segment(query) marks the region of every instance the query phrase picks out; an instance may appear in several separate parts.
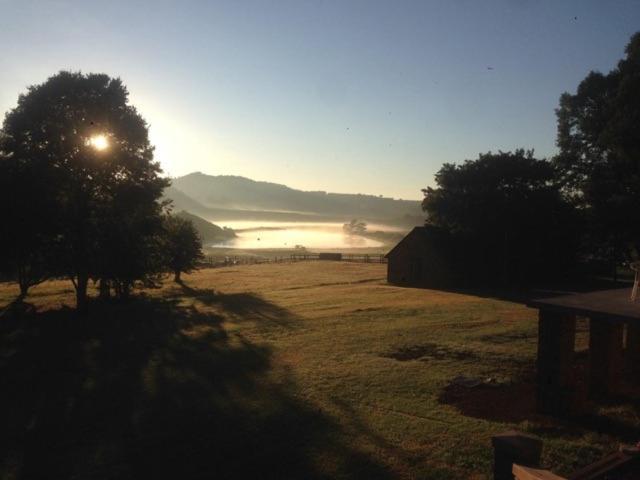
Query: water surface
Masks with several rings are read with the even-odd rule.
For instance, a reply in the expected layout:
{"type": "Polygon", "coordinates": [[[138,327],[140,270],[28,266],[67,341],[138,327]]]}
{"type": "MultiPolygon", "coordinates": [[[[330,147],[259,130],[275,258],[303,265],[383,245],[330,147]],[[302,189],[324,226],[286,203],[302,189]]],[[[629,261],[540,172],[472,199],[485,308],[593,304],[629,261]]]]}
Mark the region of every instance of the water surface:
{"type": "MultiPolygon", "coordinates": [[[[293,248],[297,245],[312,249],[384,248],[383,242],[357,235],[346,234],[341,223],[311,222],[246,221],[223,221],[218,224],[236,230],[237,238],[227,242],[211,245],[245,249],[256,249],[293,248]]],[[[371,231],[402,231],[394,227],[376,224],[372,224],[367,228],[371,231]]]]}

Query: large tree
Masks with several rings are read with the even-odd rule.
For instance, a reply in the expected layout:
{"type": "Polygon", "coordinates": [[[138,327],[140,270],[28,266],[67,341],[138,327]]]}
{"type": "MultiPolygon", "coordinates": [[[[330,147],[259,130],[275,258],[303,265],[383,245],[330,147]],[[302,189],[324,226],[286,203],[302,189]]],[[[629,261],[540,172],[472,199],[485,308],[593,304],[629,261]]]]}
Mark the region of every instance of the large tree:
{"type": "Polygon", "coordinates": [[[58,247],[56,254],[63,271],[74,283],[79,311],[86,308],[87,287],[90,277],[101,274],[101,252],[105,250],[104,237],[105,225],[122,220],[131,213],[160,216],[161,207],[159,200],[168,181],[160,177],[161,169],[153,159],[153,148],[149,143],[147,123],[128,101],[128,92],[121,80],[102,74],[86,74],[62,71],[39,85],[31,86],[18,100],[18,105],[6,115],[3,128],[2,152],[27,171],[32,185],[46,185],[37,198],[51,207],[55,243],[58,247]],[[122,195],[131,200],[127,203],[122,195]]]}
{"type": "Polygon", "coordinates": [[[554,183],[554,170],[549,162],[535,158],[532,151],[518,151],[481,154],[477,160],[468,160],[459,165],[445,163],[435,176],[437,187],[423,190],[425,196],[422,205],[427,215],[427,223],[444,229],[457,238],[464,247],[458,258],[468,270],[467,275],[473,282],[500,283],[526,283],[538,278],[551,276],[567,267],[576,232],[570,226],[575,224],[572,209],[563,199],[554,183]]]}
{"type": "Polygon", "coordinates": [[[637,256],[640,242],[640,31],[632,37],[626,48],[626,55],[613,70],[606,74],[591,71],[579,85],[575,94],[563,93],[557,110],[558,128],[557,143],[561,151],[554,162],[562,178],[564,190],[580,206],[589,221],[592,253],[605,252],[611,261],[637,256]]]}

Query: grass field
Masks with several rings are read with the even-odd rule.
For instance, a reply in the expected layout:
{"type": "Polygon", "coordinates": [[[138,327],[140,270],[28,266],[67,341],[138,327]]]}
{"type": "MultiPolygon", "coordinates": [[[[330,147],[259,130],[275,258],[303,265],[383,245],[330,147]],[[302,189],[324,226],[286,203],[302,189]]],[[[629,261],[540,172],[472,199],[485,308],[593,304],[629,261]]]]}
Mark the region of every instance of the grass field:
{"type": "MultiPolygon", "coordinates": [[[[544,439],[544,464],[564,474],[617,448],[619,442],[640,440],[640,408],[638,403],[621,401],[600,407],[590,416],[563,422],[534,414],[533,379],[537,336],[536,312],[518,304],[491,298],[430,290],[399,288],[385,284],[385,265],[307,262],[208,269],[184,277],[184,286],[167,281],[161,289],[145,290],[126,303],[92,303],[90,319],[77,318],[72,312],[73,294],[70,282],[49,282],[33,289],[23,305],[11,304],[18,292],[14,285],[0,285],[0,426],[1,478],[397,478],[482,479],[491,477],[491,435],[512,428],[536,434],[544,439]],[[493,385],[465,388],[451,382],[460,375],[493,379],[493,385]]],[[[586,342],[584,330],[579,336],[580,346],[586,342]]]]}

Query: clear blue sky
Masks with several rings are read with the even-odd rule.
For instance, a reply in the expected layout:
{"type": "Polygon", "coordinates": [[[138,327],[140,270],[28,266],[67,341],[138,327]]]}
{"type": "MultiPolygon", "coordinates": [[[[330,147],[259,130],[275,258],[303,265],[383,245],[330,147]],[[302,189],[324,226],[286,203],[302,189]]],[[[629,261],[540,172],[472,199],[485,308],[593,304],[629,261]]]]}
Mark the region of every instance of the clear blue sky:
{"type": "Polygon", "coordinates": [[[621,57],[631,34],[640,29],[640,0],[544,1],[525,0],[359,1],[339,0],[287,1],[65,1],[0,0],[0,113],[12,108],[27,85],[41,82],[60,69],[102,72],[121,77],[129,88],[132,102],[149,121],[157,158],[171,177],[197,171],[213,174],[236,174],[306,189],[375,194],[419,199],[421,188],[433,184],[433,175],[443,162],[458,162],[489,150],[532,148],[542,157],[555,153],[555,108],[562,91],[573,91],[590,69],[609,71],[621,57]]]}

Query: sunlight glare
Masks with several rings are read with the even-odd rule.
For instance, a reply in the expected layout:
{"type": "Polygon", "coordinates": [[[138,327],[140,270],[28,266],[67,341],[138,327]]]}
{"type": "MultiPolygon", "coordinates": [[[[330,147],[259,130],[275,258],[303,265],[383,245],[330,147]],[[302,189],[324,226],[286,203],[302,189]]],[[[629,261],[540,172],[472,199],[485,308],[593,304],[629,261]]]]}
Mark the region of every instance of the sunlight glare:
{"type": "Polygon", "coordinates": [[[107,147],[108,149],[109,144],[108,140],[106,136],[102,134],[98,134],[100,135],[95,135],[90,138],[88,142],[88,144],[97,150],[101,151],[106,149],[107,147]]]}

